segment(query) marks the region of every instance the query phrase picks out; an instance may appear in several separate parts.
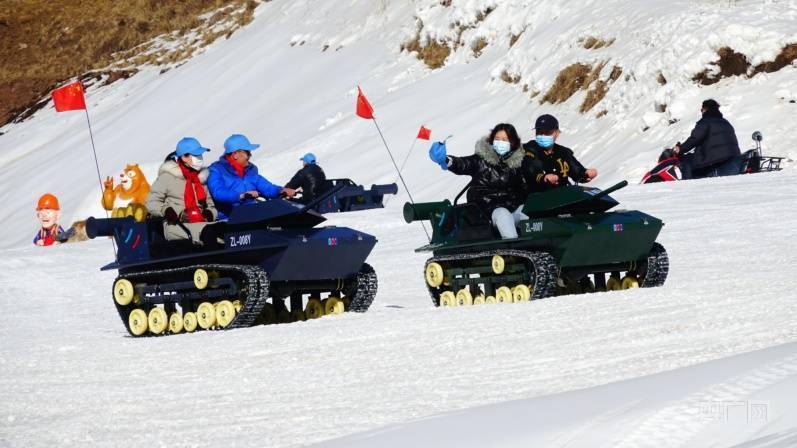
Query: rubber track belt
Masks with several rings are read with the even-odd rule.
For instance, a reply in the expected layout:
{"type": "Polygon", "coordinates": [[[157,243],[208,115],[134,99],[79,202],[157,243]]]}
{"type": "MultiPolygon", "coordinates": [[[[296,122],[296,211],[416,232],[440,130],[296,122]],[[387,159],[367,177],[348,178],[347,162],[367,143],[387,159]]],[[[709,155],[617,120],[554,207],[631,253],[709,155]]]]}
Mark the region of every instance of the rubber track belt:
{"type": "Polygon", "coordinates": [[[373,268],[369,264],[364,263],[361,268],[356,277],[356,283],[347,291],[347,295],[354,295],[349,305],[349,311],[354,312],[366,312],[375,298],[377,292],[378,284],[377,276],[373,268]]]}
{"type": "Polygon", "coordinates": [[[647,269],[641,286],[645,288],[662,286],[667,278],[669,267],[669,261],[667,252],[662,245],[655,242],[647,258],[647,269]]]}
{"type": "Polygon", "coordinates": [[[547,252],[535,252],[516,250],[495,250],[482,252],[457,254],[429,258],[424,265],[424,281],[430,293],[434,306],[439,306],[439,296],[442,291],[428,285],[425,279],[426,266],[430,263],[435,262],[459,261],[483,258],[490,259],[496,255],[506,256],[525,259],[533,269],[532,275],[534,287],[530,300],[537,300],[555,295],[558,275],[558,269],[555,258],[547,252]]]}
{"type": "MultiPolygon", "coordinates": [[[[269,282],[267,273],[258,267],[246,265],[206,264],[169,269],[144,271],[124,274],[117,277],[113,284],[115,286],[117,280],[123,278],[133,281],[137,279],[145,279],[150,276],[170,276],[175,274],[190,273],[200,268],[208,270],[220,270],[226,272],[236,272],[245,278],[245,283],[238,286],[241,294],[239,298],[242,302],[241,308],[231,323],[225,329],[249,327],[254,325],[256,319],[267,302],[269,295],[269,282]]],[[[130,334],[133,335],[129,327],[129,313],[138,307],[132,303],[125,306],[120,305],[113,300],[123,324],[130,334]]],[[[136,337],[156,336],[148,331],[146,334],[136,337]]],[[[171,335],[168,331],[163,335],[171,335]]]]}

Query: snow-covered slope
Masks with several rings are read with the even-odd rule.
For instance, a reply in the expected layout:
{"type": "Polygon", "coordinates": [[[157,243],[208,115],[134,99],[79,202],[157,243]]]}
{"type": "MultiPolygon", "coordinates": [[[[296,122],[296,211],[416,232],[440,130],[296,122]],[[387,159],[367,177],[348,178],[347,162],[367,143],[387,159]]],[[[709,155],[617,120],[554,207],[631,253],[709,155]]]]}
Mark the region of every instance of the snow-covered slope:
{"type": "MultiPolygon", "coordinates": [[[[655,160],[662,147],[684,139],[697,117],[701,100],[716,97],[735,126],[744,146],[756,128],[765,133],[765,151],[797,158],[797,138],[793,131],[797,94],[797,68],[790,66],[772,74],[730,78],[708,87],[699,87],[690,79],[716,57],[716,49],[727,45],[748,55],[753,64],[774,59],[782,45],[797,41],[795,1],[680,1],[652,3],[648,1],[454,1],[450,7],[437,0],[411,2],[353,1],[343,6],[335,2],[296,0],[269,2],[258,7],[254,23],[181,66],[162,74],[157,67],[87,94],[102,175],[115,175],[129,162],[139,162],[153,182],[157,165],[183,135],[194,135],[215,150],[209,157],[218,157],[225,136],[242,131],[264,147],[254,155],[262,171],[274,182],[285,182],[298,167],[298,156],[312,149],[331,176],[355,178],[365,184],[392,181],[395,176],[372,124],[353,116],[355,85],[361,84],[374,106],[387,138],[398,158],[406,152],[421,123],[433,128],[433,137],[455,136],[449,146],[453,154],[470,154],[475,140],[500,121],[513,122],[528,140],[534,116],[549,111],[559,116],[564,133],[560,142],[574,148],[583,161],[599,169],[605,182],[626,178],[636,181],[655,160]],[[616,65],[623,73],[609,88],[606,98],[584,116],[577,112],[587,92],[578,90],[567,102],[555,105],[539,103],[561,70],[574,63],[605,66],[598,78],[606,80],[616,65]],[[400,47],[420,33],[421,43],[428,38],[460,43],[442,68],[432,71],[400,47]],[[582,43],[590,37],[614,42],[606,48],[586,49],[582,43]],[[472,48],[482,37],[488,44],[477,59],[472,48]],[[520,79],[516,85],[500,80],[503,71],[520,79]],[[659,84],[659,71],[668,82],[659,84]]],[[[7,126],[0,137],[0,218],[4,224],[0,248],[29,244],[36,223],[32,210],[39,195],[48,191],[60,196],[65,222],[102,213],[85,119],[81,112],[60,113],[47,108],[25,123],[7,126]]],[[[408,165],[407,180],[420,200],[455,191],[465,181],[452,179],[427,160],[420,146],[408,165]]]]}
{"type": "Polygon", "coordinates": [[[551,446],[582,447],[693,447],[704,446],[790,448],[797,446],[796,404],[793,397],[797,396],[797,342],[643,377],[565,393],[486,406],[398,425],[319,444],[326,448],[437,446],[476,447],[496,446],[507,447],[551,446]]]}
{"type": "MultiPolygon", "coordinates": [[[[411,251],[425,239],[418,226],[400,223],[391,209],[332,217],[332,224],[355,226],[381,239],[370,259],[380,277],[380,291],[370,312],[299,323],[230,331],[140,339],[128,338],[111,302],[110,289],[115,273],[96,270],[113,256],[108,240],[56,247],[46,252],[33,247],[5,250],[0,262],[0,391],[0,445],[20,447],[59,445],[137,446],[157,444],[185,446],[296,446],[491,403],[540,397],[621,381],[792,342],[756,365],[757,354],[724,373],[724,364],[617,386],[619,397],[603,396],[599,390],[576,393],[576,399],[600,400],[574,415],[575,422],[593,423],[596,436],[613,436],[611,446],[624,441],[632,446],[641,432],[699,436],[698,443],[678,437],[656,446],[707,446],[710,436],[698,431],[704,420],[675,412],[697,400],[768,402],[768,430],[796,428],[792,395],[766,394],[768,386],[793,386],[797,314],[795,264],[797,176],[793,173],[773,173],[667,185],[630,186],[616,195],[624,208],[645,210],[667,222],[660,240],[670,253],[671,269],[667,283],[661,288],[554,298],[523,304],[433,309],[420,275],[425,256],[411,251]],[[753,378],[733,388],[734,372],[753,378]],[[771,362],[783,361],[784,370],[772,369],[771,362]],[[601,403],[618,414],[602,414],[601,403]],[[675,383],[671,395],[660,387],[675,383]],[[632,407],[623,415],[618,403],[632,407]]],[[[538,425],[523,423],[523,413],[515,414],[520,440],[544,438],[547,446],[568,446],[569,435],[589,441],[591,427],[560,426],[562,437],[554,439],[538,425]]],[[[728,433],[729,440],[756,439],[756,432],[746,425],[728,433]]],[[[568,404],[567,399],[543,398],[520,408],[534,414],[542,403],[568,404]]]]}

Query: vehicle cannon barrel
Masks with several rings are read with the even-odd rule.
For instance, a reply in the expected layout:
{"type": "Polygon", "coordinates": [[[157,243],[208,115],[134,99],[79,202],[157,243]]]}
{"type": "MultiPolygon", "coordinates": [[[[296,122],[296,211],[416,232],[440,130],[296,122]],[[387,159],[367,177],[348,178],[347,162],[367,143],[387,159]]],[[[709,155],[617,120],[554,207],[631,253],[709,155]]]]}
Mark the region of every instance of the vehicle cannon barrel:
{"type": "Polygon", "coordinates": [[[450,201],[446,199],[447,200],[436,202],[417,203],[413,204],[408,202],[403,206],[403,215],[406,222],[409,223],[416,221],[430,220],[435,215],[441,213],[451,205],[450,201]]]}
{"type": "Polygon", "coordinates": [[[99,218],[89,217],[86,221],[86,233],[89,238],[93,239],[99,236],[114,236],[114,232],[135,223],[135,221],[132,217],[118,218],[99,218]]]}

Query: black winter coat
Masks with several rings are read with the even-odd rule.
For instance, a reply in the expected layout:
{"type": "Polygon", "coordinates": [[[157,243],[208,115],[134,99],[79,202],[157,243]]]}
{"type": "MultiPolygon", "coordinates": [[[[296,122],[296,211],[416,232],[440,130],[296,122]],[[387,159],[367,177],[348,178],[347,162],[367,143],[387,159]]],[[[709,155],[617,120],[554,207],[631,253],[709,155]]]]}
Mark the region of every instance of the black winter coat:
{"type": "Polygon", "coordinates": [[[321,167],[316,164],[307,164],[295,174],[291,180],[286,184],[286,188],[297,189],[301,187],[302,191],[302,197],[300,202],[307,203],[311,201],[327,189],[325,173],[321,167]]]}
{"type": "Polygon", "coordinates": [[[690,136],[680,147],[682,156],[692,169],[698,169],[720,164],[741,154],[734,128],[722,115],[719,111],[707,111],[697,123],[690,136]],[[694,153],[683,155],[694,148],[694,153]]]}
{"type": "Polygon", "coordinates": [[[546,154],[543,148],[538,145],[536,141],[532,140],[523,145],[525,156],[523,162],[523,173],[525,180],[531,191],[542,191],[560,186],[570,185],[568,179],[581,183],[589,181],[586,175],[586,169],[575,157],[571,149],[555,143],[550,154],[546,154]],[[544,181],[544,176],[548,174],[556,174],[559,178],[559,183],[555,186],[544,181]]]}
{"type": "Polygon", "coordinates": [[[486,217],[490,217],[494,209],[504,207],[512,211],[525,200],[522,174],[520,170],[523,158],[523,153],[520,149],[513,151],[502,157],[495,152],[486,137],[476,142],[474,155],[463,157],[448,156],[449,170],[455,174],[472,176],[471,185],[467,193],[467,202],[476,204],[486,217]]]}

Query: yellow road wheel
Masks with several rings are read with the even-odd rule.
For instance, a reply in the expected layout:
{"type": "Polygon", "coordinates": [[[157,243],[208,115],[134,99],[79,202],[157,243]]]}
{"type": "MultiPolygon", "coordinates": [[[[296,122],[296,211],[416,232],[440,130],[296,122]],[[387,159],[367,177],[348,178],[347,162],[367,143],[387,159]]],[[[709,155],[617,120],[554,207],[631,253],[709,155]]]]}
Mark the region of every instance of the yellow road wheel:
{"type": "Polygon", "coordinates": [[[439,302],[440,306],[447,307],[456,306],[456,298],[455,294],[451,291],[445,291],[440,295],[439,302]]]}
{"type": "Polygon", "coordinates": [[[168,327],[169,321],[167,314],[163,309],[158,307],[154,307],[149,311],[148,318],[148,322],[149,330],[154,334],[161,334],[165,332],[168,327]]]}
{"type": "Polygon", "coordinates": [[[184,319],[182,315],[177,312],[173,312],[169,317],[168,325],[170,333],[176,334],[182,332],[184,328],[184,319]]]}
{"type": "Polygon", "coordinates": [[[232,301],[233,306],[236,313],[239,313],[242,307],[242,302],[239,300],[236,300],[232,301]]]}
{"type": "Polygon", "coordinates": [[[297,322],[306,320],[306,317],[304,311],[300,309],[296,309],[291,311],[291,316],[293,321],[297,321],[297,322]]]}
{"type": "Polygon", "coordinates": [[[485,297],[482,293],[474,298],[473,299],[473,305],[478,305],[485,304],[485,297]]]}
{"type": "Polygon", "coordinates": [[[313,297],[308,300],[305,310],[305,314],[307,319],[314,319],[322,317],[324,314],[324,307],[321,301],[317,298],[313,297]]]}
{"type": "Polygon", "coordinates": [[[140,336],[147,332],[148,326],[148,320],[147,313],[143,310],[138,308],[131,311],[128,321],[131,333],[136,336],[140,336]]]}
{"type": "Polygon", "coordinates": [[[234,319],[236,314],[234,306],[232,302],[228,300],[223,300],[217,304],[216,311],[216,321],[220,327],[224,328],[228,326],[234,319]]]}
{"type": "Polygon", "coordinates": [[[493,304],[497,303],[497,300],[495,296],[487,296],[484,303],[487,304],[493,304]]]}
{"type": "Polygon", "coordinates": [[[209,329],[215,325],[216,321],[216,314],[214,305],[208,302],[202,302],[197,309],[196,315],[198,324],[202,329],[209,329]]]}
{"type": "Polygon", "coordinates": [[[114,298],[117,303],[122,306],[128,305],[132,302],[135,295],[134,285],[127,279],[120,279],[115,282],[113,292],[114,298]]]}
{"type": "Polygon", "coordinates": [[[457,292],[456,296],[456,300],[457,306],[468,306],[473,304],[473,298],[470,292],[466,287],[457,292]]]}
{"type": "Polygon", "coordinates": [[[129,204],[125,207],[124,216],[125,217],[130,217],[134,216],[134,207],[132,203],[130,204],[129,204]]]}
{"type": "Polygon", "coordinates": [[[186,312],[183,316],[183,326],[186,332],[193,332],[197,329],[198,323],[197,315],[193,312],[186,312]]]}
{"type": "Polygon", "coordinates": [[[345,307],[343,301],[339,298],[331,296],[325,300],[324,311],[326,315],[334,315],[343,313],[345,307]]]}
{"type": "Polygon", "coordinates": [[[111,217],[114,218],[119,218],[123,217],[125,208],[118,207],[120,208],[114,208],[111,213],[111,217]]]}
{"type": "Polygon", "coordinates": [[[277,315],[275,307],[270,303],[266,303],[260,313],[256,321],[257,324],[262,325],[269,325],[273,324],[277,322],[277,315]]]}
{"type": "Polygon", "coordinates": [[[492,269],[495,274],[500,274],[504,272],[505,266],[505,261],[503,257],[499,255],[494,255],[491,261],[491,265],[492,269]]]}
{"type": "Polygon", "coordinates": [[[639,283],[637,278],[633,275],[627,275],[623,278],[622,283],[622,289],[626,289],[639,288],[639,283]]]}
{"type": "Polygon", "coordinates": [[[193,275],[193,280],[195,285],[197,289],[201,290],[206,288],[208,284],[209,278],[207,271],[203,269],[199,268],[200,269],[196,269],[193,275]]]}
{"type": "Polygon", "coordinates": [[[433,262],[426,265],[425,276],[428,285],[434,287],[439,287],[443,283],[444,279],[444,272],[442,267],[439,263],[433,262]]]}
{"type": "Polygon", "coordinates": [[[612,276],[610,276],[606,283],[606,290],[609,291],[621,290],[622,288],[622,283],[620,279],[616,277],[612,276]]]}
{"type": "Polygon", "coordinates": [[[505,286],[500,286],[496,291],[496,299],[498,303],[513,303],[514,301],[512,291],[509,287],[505,286]]]}
{"type": "Polygon", "coordinates": [[[512,289],[513,298],[515,302],[525,302],[530,300],[531,294],[531,290],[527,285],[523,284],[519,284],[512,289]]]}

